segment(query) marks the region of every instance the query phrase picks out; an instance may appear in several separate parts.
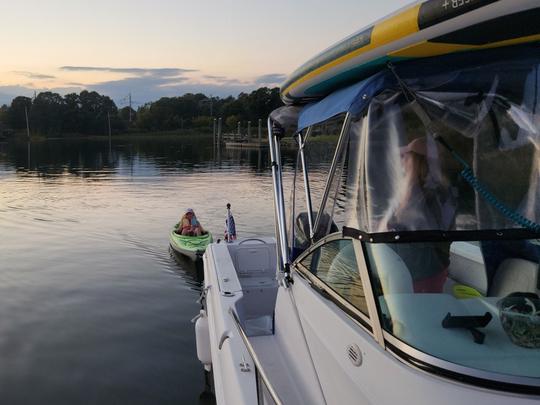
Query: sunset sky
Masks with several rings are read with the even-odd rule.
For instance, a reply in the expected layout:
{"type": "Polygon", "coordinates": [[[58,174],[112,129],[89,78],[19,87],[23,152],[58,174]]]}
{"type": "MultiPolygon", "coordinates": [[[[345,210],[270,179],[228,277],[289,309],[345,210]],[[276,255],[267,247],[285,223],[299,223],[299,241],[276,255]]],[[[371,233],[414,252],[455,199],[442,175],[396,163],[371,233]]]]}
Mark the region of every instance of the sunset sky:
{"type": "Polygon", "coordinates": [[[309,58],[335,42],[393,11],[408,4],[409,0],[336,0],[332,1],[314,0],[235,0],[229,1],[135,0],[28,0],[22,1],[0,0],[0,31],[2,38],[0,65],[0,104],[9,102],[14,95],[28,95],[48,89],[64,94],[88,88],[110,96],[121,106],[130,92],[135,105],[166,96],[180,95],[189,92],[198,92],[221,97],[255,89],[263,85],[276,86],[293,70],[309,58]]]}

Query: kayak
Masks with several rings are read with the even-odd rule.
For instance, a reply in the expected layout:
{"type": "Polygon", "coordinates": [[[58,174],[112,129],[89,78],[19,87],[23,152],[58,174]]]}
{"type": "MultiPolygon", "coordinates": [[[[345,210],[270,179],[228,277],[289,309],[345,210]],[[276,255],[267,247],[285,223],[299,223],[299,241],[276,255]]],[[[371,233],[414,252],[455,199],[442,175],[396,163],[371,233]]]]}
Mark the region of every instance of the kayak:
{"type": "Polygon", "coordinates": [[[303,104],[318,100],[338,89],[357,82],[372,75],[386,66],[389,62],[396,64],[420,58],[435,57],[458,52],[474,51],[540,41],[540,9],[538,0],[420,0],[377,22],[364,28],[327,49],[301,66],[287,78],[281,87],[281,96],[285,104],[303,104]]]}
{"type": "Polygon", "coordinates": [[[176,226],[170,231],[170,244],[174,251],[184,255],[195,261],[203,255],[208,245],[213,241],[212,235],[209,231],[205,235],[197,236],[190,236],[180,235],[175,232],[176,226]]]}

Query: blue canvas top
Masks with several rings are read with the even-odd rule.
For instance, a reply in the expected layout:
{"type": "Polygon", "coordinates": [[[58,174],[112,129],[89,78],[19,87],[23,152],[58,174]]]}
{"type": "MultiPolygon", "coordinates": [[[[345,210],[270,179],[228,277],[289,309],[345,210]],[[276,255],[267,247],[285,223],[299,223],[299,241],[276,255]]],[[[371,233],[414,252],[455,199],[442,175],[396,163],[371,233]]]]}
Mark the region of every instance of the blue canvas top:
{"type": "Polygon", "coordinates": [[[374,95],[382,88],[383,84],[387,81],[385,72],[381,72],[373,76],[360,82],[345,88],[339,90],[331,94],[318,102],[308,104],[301,112],[298,119],[298,131],[302,130],[316,124],[327,120],[342,113],[349,112],[355,113],[361,111],[369,102],[374,95]]]}
{"type": "MultiPolygon", "coordinates": [[[[455,73],[465,67],[471,68],[477,65],[481,70],[487,59],[496,64],[498,61],[507,63],[513,59],[522,59],[528,55],[535,55],[539,50],[539,43],[522,45],[483,51],[467,52],[423,59],[403,62],[395,66],[395,71],[411,88],[424,90],[431,89],[435,86],[438,91],[444,90],[448,78],[454,77],[455,73]],[[429,81],[423,82],[425,77],[430,77],[429,81]],[[437,79],[433,80],[435,74],[437,79]]],[[[386,88],[397,88],[397,82],[391,71],[387,68],[362,81],[334,92],[320,101],[309,104],[303,108],[298,117],[298,131],[322,122],[342,113],[359,114],[368,106],[372,98],[386,88]]],[[[479,70],[477,74],[463,75],[458,81],[452,80],[452,87],[458,85],[463,88],[483,88],[483,76],[479,70]]]]}

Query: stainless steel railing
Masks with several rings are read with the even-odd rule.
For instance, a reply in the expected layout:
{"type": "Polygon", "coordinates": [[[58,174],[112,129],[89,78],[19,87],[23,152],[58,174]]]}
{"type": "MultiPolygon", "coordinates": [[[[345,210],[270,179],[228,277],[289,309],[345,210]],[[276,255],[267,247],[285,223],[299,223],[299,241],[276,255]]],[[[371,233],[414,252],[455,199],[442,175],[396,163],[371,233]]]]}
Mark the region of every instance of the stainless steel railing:
{"type": "MultiPolygon", "coordinates": [[[[247,349],[253,361],[258,375],[261,379],[265,387],[272,399],[276,405],[284,405],[276,391],[270,382],[267,375],[264,370],[261,363],[256,354],[253,347],[250,342],[245,332],[235,311],[230,307],[229,312],[247,349]]],[[[259,402],[260,404],[260,397],[259,402]]]]}
{"type": "Polygon", "coordinates": [[[288,244],[287,242],[284,195],[282,179],[281,158],[279,140],[273,132],[272,125],[273,122],[271,118],[268,118],[268,135],[271,159],[272,176],[273,182],[274,199],[275,217],[277,225],[277,236],[280,268],[282,271],[286,269],[289,263],[288,244]]]}

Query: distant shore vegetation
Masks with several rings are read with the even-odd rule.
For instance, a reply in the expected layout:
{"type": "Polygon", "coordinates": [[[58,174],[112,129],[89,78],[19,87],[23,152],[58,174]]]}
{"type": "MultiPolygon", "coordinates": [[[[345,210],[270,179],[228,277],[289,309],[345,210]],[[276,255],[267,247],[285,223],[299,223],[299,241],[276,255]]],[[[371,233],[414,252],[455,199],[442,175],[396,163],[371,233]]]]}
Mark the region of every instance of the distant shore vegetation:
{"type": "Polygon", "coordinates": [[[0,110],[0,137],[7,138],[27,135],[27,115],[31,137],[39,139],[58,137],[74,137],[109,134],[109,125],[112,134],[169,133],[175,131],[189,133],[212,133],[215,119],[221,118],[222,132],[237,131],[238,121],[245,130],[249,120],[253,128],[257,127],[259,118],[265,120],[271,111],[282,105],[278,88],[262,87],[248,94],[243,92],[236,97],[210,97],[200,93],[189,93],[176,97],[163,97],[156,101],[147,103],[135,109],[128,107],[118,108],[111,98],[93,91],[82,91],[78,94],[72,93],[63,96],[53,92],[41,92],[33,98],[21,96],[14,98],[10,105],[1,105],[0,110]]]}

